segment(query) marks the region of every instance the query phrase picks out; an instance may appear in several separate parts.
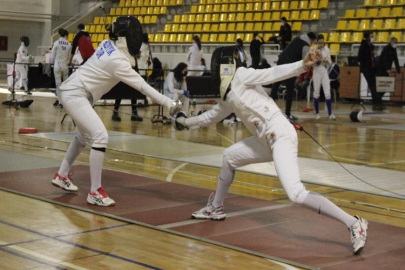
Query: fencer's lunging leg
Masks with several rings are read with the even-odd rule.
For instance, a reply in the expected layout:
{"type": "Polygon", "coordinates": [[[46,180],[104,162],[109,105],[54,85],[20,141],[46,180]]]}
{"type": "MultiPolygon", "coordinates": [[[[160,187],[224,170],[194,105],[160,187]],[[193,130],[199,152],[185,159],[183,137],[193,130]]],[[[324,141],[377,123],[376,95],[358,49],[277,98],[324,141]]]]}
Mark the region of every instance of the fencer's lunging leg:
{"type": "Polygon", "coordinates": [[[91,192],[96,192],[101,186],[101,181],[103,162],[105,154],[106,148],[100,148],[92,147],[90,154],[90,167],[91,187],[91,192]]]}
{"type": "Polygon", "coordinates": [[[225,197],[234,179],[235,174],[235,170],[229,163],[228,157],[224,154],[223,159],[222,167],[221,168],[221,172],[218,180],[217,187],[215,195],[213,202],[213,206],[215,207],[219,207],[223,205],[225,197]]]}
{"type": "Polygon", "coordinates": [[[78,157],[85,147],[85,143],[80,141],[80,135],[77,135],[73,140],[68,149],[63,160],[60,168],[58,172],[58,174],[62,177],[67,177],[72,166],[77,157],[78,157]]]}

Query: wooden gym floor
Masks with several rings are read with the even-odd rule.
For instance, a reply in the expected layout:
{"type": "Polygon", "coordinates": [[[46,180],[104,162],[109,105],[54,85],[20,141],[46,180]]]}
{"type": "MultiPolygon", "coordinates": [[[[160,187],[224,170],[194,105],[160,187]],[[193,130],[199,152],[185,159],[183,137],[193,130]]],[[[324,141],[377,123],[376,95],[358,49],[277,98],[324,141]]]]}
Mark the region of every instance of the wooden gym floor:
{"type": "MultiPolygon", "coordinates": [[[[0,211],[0,269],[206,269],[296,269],[281,263],[238,251],[124,222],[110,218],[6,192],[0,191],[1,200],[0,211]]],[[[405,171],[404,143],[405,135],[405,114],[401,107],[389,108],[389,114],[368,115],[366,123],[355,125],[349,121],[346,111],[350,111],[351,105],[339,104],[333,108],[343,113],[337,115],[338,121],[334,123],[325,120],[316,122],[305,115],[301,117],[305,128],[342,162],[401,172],[405,171]]],[[[0,146],[2,163],[7,164],[1,171],[18,171],[35,168],[35,162],[40,163],[40,158],[49,158],[55,161],[40,166],[53,167],[61,161],[68,146],[65,142],[18,135],[19,127],[36,127],[41,133],[56,132],[72,132],[75,128],[69,119],[63,124],[59,124],[64,112],[52,106],[53,99],[33,96],[34,102],[29,109],[16,110],[3,106],[0,111],[0,146]],[[28,159],[12,159],[12,153],[24,154],[28,159]]],[[[175,170],[179,165],[177,161],[114,150],[107,150],[104,168],[165,181],[170,174],[174,183],[214,190],[219,169],[214,167],[189,165],[175,170]]],[[[104,108],[96,106],[96,110],[109,130],[199,143],[214,146],[229,147],[232,141],[238,141],[250,135],[242,125],[230,127],[219,124],[211,129],[177,132],[170,126],[152,125],[147,118],[141,123],[130,123],[130,106],[122,106],[121,111],[122,123],[111,122],[111,107],[104,108]]],[[[372,221],[404,228],[405,203],[402,199],[380,196],[347,190],[336,192],[336,188],[313,184],[306,184],[308,189],[324,194],[350,214],[359,214],[372,221]]],[[[271,201],[282,198],[284,194],[280,189],[270,189],[279,185],[277,178],[246,172],[238,172],[230,193],[271,201]]],[[[332,160],[304,134],[299,133],[299,156],[316,160],[332,160]]],[[[157,111],[155,107],[138,110],[141,116],[150,117],[157,111]]],[[[77,160],[82,164],[88,164],[88,148],[77,160]]],[[[297,111],[306,106],[306,102],[294,102],[297,111]]],[[[7,95],[0,95],[1,103],[7,99],[7,95]]],[[[277,203],[289,203],[284,198],[277,203]]],[[[200,105],[196,110],[207,107],[200,105]]],[[[28,174],[26,182],[31,181],[28,174]]]]}

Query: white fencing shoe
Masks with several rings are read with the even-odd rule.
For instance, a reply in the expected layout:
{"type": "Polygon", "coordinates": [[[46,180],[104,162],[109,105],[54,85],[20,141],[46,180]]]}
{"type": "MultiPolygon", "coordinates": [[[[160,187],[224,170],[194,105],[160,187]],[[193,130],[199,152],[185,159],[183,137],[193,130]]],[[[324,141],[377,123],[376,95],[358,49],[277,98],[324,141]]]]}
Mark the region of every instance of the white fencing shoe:
{"type": "Polygon", "coordinates": [[[317,114],[316,115],[315,119],[317,120],[321,119],[321,117],[319,113],[317,114]]]}
{"type": "Polygon", "coordinates": [[[329,120],[334,121],[336,121],[336,117],[332,114],[330,115],[329,116],[329,120]]]}
{"type": "Polygon", "coordinates": [[[78,189],[79,188],[72,183],[71,175],[73,174],[70,174],[66,177],[62,177],[57,173],[56,173],[51,183],[52,183],[52,185],[56,186],[68,191],[77,191],[78,189]]]}
{"type": "Polygon", "coordinates": [[[226,218],[226,214],[224,211],[224,207],[222,206],[215,208],[212,204],[214,197],[214,193],[212,193],[209,198],[209,200],[206,207],[203,208],[193,213],[192,216],[193,219],[208,219],[221,221],[225,219],[226,218]]]}
{"type": "Polygon", "coordinates": [[[88,195],[87,200],[88,203],[97,205],[102,206],[113,206],[115,205],[115,201],[113,199],[109,198],[105,191],[106,190],[102,187],[101,186],[98,190],[93,193],[94,192],[89,191],[88,195]]]}
{"type": "Polygon", "coordinates": [[[351,240],[353,244],[353,250],[355,255],[356,255],[360,254],[364,247],[367,241],[367,237],[368,221],[356,215],[355,218],[358,219],[357,222],[352,225],[349,229],[351,237],[351,240]]]}

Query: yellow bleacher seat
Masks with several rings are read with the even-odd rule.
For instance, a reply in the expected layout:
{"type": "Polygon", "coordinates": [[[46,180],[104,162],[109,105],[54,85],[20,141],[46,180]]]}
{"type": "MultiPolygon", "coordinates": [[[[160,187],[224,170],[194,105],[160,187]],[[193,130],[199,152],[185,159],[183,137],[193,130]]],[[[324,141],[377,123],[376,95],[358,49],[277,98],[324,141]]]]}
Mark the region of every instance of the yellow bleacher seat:
{"type": "Polygon", "coordinates": [[[74,38],[74,34],[73,33],[69,33],[68,37],[68,41],[71,42],[72,42],[74,38]]]}
{"type": "MultiPolygon", "coordinates": [[[[173,24],[171,28],[171,31],[174,32],[179,32],[179,26],[181,25],[177,24],[173,24]]],[[[165,32],[167,32],[166,30],[165,32]]]]}
{"type": "Polygon", "coordinates": [[[201,32],[202,30],[202,24],[196,24],[194,28],[194,32],[201,32]]]}
{"type": "Polygon", "coordinates": [[[204,22],[210,22],[211,20],[211,14],[204,14],[203,21],[204,22]]]}
{"type": "Polygon", "coordinates": [[[213,12],[220,12],[221,10],[221,5],[214,5],[212,11],[213,12]]]}
{"type": "Polygon", "coordinates": [[[99,25],[100,24],[105,24],[105,17],[100,17],[99,25]]]}
{"type": "Polygon", "coordinates": [[[120,0],[119,6],[125,6],[125,0],[120,0]]]}
{"type": "Polygon", "coordinates": [[[254,23],[248,22],[250,23],[246,23],[245,28],[244,32],[245,31],[253,31],[254,25],[254,23]]]}
{"type": "Polygon", "coordinates": [[[328,7],[328,5],[329,1],[327,0],[320,0],[318,6],[319,9],[327,9],[328,7]]]}
{"type": "Polygon", "coordinates": [[[253,11],[253,3],[247,3],[246,2],[244,11],[253,11]]]}
{"type": "Polygon", "coordinates": [[[229,5],[225,4],[221,5],[220,13],[221,12],[228,12],[228,9],[229,5]]]}
{"type": "Polygon", "coordinates": [[[226,34],[219,34],[217,41],[217,42],[222,43],[224,43],[226,40],[226,34]]]}
{"type": "Polygon", "coordinates": [[[271,2],[271,10],[279,10],[280,8],[280,2],[276,1],[272,1],[274,2],[271,2]]]}
{"type": "Polygon", "coordinates": [[[339,42],[344,43],[350,42],[351,38],[351,33],[349,32],[344,32],[342,33],[341,34],[339,40],[339,42]]]}
{"type": "Polygon", "coordinates": [[[263,23],[255,23],[254,25],[254,29],[252,29],[256,32],[263,31],[264,30],[263,27],[263,23]]]}
{"type": "Polygon", "coordinates": [[[97,25],[95,31],[95,32],[99,33],[103,31],[102,30],[101,25],[97,25]]]}
{"type": "Polygon", "coordinates": [[[178,34],[176,40],[177,43],[181,43],[184,42],[184,34],[178,34]]]}
{"type": "Polygon", "coordinates": [[[289,1],[283,1],[282,3],[281,1],[280,8],[282,10],[288,10],[289,8],[289,1]]]}
{"type": "MultiPolygon", "coordinates": [[[[147,9],[146,7],[142,7],[140,10],[140,15],[146,15],[147,9]]],[[[162,37],[162,43],[163,41],[163,35],[162,37]]]]}
{"type": "Polygon", "coordinates": [[[160,14],[160,7],[154,7],[153,10],[153,14],[160,14]]]}
{"type": "Polygon", "coordinates": [[[289,11],[285,11],[281,13],[281,17],[284,17],[288,20],[290,20],[290,12],[289,11]]]}
{"type": "Polygon", "coordinates": [[[100,17],[95,17],[93,23],[95,24],[99,24],[100,22],[100,17]]]}
{"type": "Polygon", "coordinates": [[[245,16],[245,21],[252,21],[253,19],[253,13],[246,13],[245,16]]]}
{"type": "Polygon", "coordinates": [[[262,5],[262,10],[265,11],[270,10],[270,2],[263,2],[262,5]]]}
{"type": "Polygon", "coordinates": [[[189,32],[193,32],[194,30],[194,24],[188,24],[187,27],[186,31],[189,32]]]}
{"type": "Polygon", "coordinates": [[[169,38],[168,42],[172,43],[176,42],[177,36],[177,34],[171,34],[169,37],[169,38]]]}
{"type": "Polygon", "coordinates": [[[262,13],[258,12],[256,12],[255,14],[254,12],[254,16],[253,20],[256,21],[261,21],[262,19],[262,13]]]}
{"type": "Polygon", "coordinates": [[[141,0],[137,0],[139,1],[135,1],[137,2],[137,6],[143,6],[144,5],[143,2],[145,1],[141,0]]]}
{"type": "Polygon", "coordinates": [[[309,11],[305,10],[301,12],[300,19],[303,20],[309,20],[309,11]]]}
{"type": "Polygon", "coordinates": [[[403,18],[399,18],[401,19],[398,19],[397,29],[405,29],[405,19],[403,18]]]}
{"type": "Polygon", "coordinates": [[[212,5],[206,5],[205,8],[205,13],[211,13],[212,11],[212,5]]]}
{"type": "Polygon", "coordinates": [[[353,33],[351,42],[352,41],[354,43],[361,43],[361,42],[363,38],[363,32],[356,32],[354,33],[353,33]]]}
{"type": "Polygon", "coordinates": [[[119,16],[113,16],[112,21],[116,21],[118,17],[119,16]]]}
{"type": "Polygon", "coordinates": [[[234,32],[236,28],[236,23],[229,23],[227,27],[227,31],[230,32],[234,32]]]}
{"type": "Polygon", "coordinates": [[[392,9],[392,16],[398,17],[402,17],[403,11],[403,7],[396,7],[392,9]]]}
{"type": "Polygon", "coordinates": [[[228,20],[229,22],[234,21],[235,21],[236,17],[236,14],[234,13],[229,13],[228,16],[228,20]]]}
{"type": "Polygon", "coordinates": [[[364,1],[363,5],[366,6],[372,6],[373,4],[373,0],[364,0],[364,1]]]}
{"type": "Polygon", "coordinates": [[[357,9],[356,14],[356,18],[362,18],[366,16],[366,9],[357,9]]]}
{"type": "Polygon", "coordinates": [[[289,9],[292,10],[298,9],[299,3],[299,1],[292,1],[291,0],[289,9]]]}
{"type": "Polygon", "coordinates": [[[262,20],[265,21],[269,21],[271,18],[271,12],[264,12],[262,16],[262,20]]]}
{"type": "Polygon", "coordinates": [[[376,8],[371,8],[373,9],[369,9],[367,15],[368,18],[377,18],[378,16],[378,9],[376,8]]]}
{"type": "Polygon", "coordinates": [[[111,24],[112,22],[112,17],[107,17],[106,20],[106,24],[111,24]]]}
{"type": "Polygon", "coordinates": [[[258,2],[256,2],[253,7],[253,10],[256,11],[262,11],[262,3],[258,2]]]}
{"type": "Polygon", "coordinates": [[[401,42],[402,40],[402,32],[398,31],[394,31],[396,32],[391,32],[390,37],[391,38],[395,37],[396,39],[397,37],[398,42],[401,42]]]}
{"type": "Polygon", "coordinates": [[[154,42],[161,42],[162,36],[162,34],[155,34],[154,38],[154,42]]]}
{"type": "Polygon", "coordinates": [[[185,24],[180,24],[178,30],[180,32],[185,32],[187,28],[187,25],[185,24]]]}
{"type": "Polygon", "coordinates": [[[301,31],[302,27],[302,22],[294,22],[292,27],[292,31],[299,32],[301,31]]]}
{"type": "Polygon", "coordinates": [[[279,31],[281,26],[281,23],[279,22],[274,22],[273,24],[272,31],[279,31]]]}
{"type": "Polygon", "coordinates": [[[175,0],[175,5],[179,6],[183,5],[183,0],[175,0]]]}
{"type": "Polygon", "coordinates": [[[374,2],[374,6],[384,6],[385,5],[385,1],[383,0],[375,0],[374,2]]]}
{"type": "Polygon", "coordinates": [[[199,5],[197,9],[197,12],[200,13],[204,13],[205,11],[205,5],[199,5]]]}
{"type": "Polygon", "coordinates": [[[226,42],[231,43],[231,42],[235,42],[236,41],[235,36],[235,34],[228,34],[226,38],[226,42]]]}
{"type": "Polygon", "coordinates": [[[203,22],[203,16],[204,18],[203,14],[196,14],[196,15],[195,19],[196,17],[195,21],[198,22],[203,22]]]}
{"type": "Polygon", "coordinates": [[[299,8],[300,9],[307,9],[308,7],[308,1],[300,1],[299,8]]]}
{"type": "Polygon", "coordinates": [[[163,1],[161,0],[156,0],[156,5],[158,6],[162,6],[163,5],[163,1]]]}
{"type": "Polygon", "coordinates": [[[151,16],[150,23],[153,24],[157,24],[157,20],[158,16],[154,15],[156,16],[151,16]]]}
{"type": "Polygon", "coordinates": [[[141,9],[139,7],[135,7],[134,10],[134,15],[140,15],[140,13],[141,9]]]}
{"type": "Polygon", "coordinates": [[[219,14],[212,14],[211,18],[211,22],[219,22],[219,14]]]}
{"type": "Polygon", "coordinates": [[[92,35],[91,36],[91,40],[93,41],[97,41],[98,37],[98,34],[94,34],[92,35]]]}
{"type": "Polygon", "coordinates": [[[246,23],[237,23],[236,26],[236,31],[240,31],[241,32],[246,31],[244,30],[245,24],[246,23]]]}
{"type": "Polygon", "coordinates": [[[291,13],[290,20],[294,20],[292,21],[296,20],[300,20],[299,19],[300,12],[298,11],[292,11],[291,13]]]}
{"type": "Polygon", "coordinates": [[[202,4],[206,4],[207,1],[205,0],[200,0],[199,3],[202,4]]]}
{"type": "Polygon", "coordinates": [[[162,34],[161,42],[166,43],[170,40],[169,39],[170,35],[168,34],[162,34]]]}
{"type": "Polygon", "coordinates": [[[319,20],[320,14],[320,10],[312,10],[310,16],[310,20],[319,20]]]}
{"type": "Polygon", "coordinates": [[[164,28],[164,32],[171,32],[174,26],[177,25],[178,27],[178,24],[172,24],[174,25],[169,24],[165,24],[164,28]]]}
{"type": "Polygon", "coordinates": [[[337,55],[340,50],[340,44],[331,44],[330,47],[331,55],[337,55]]]}
{"type": "Polygon", "coordinates": [[[380,20],[373,20],[371,28],[373,30],[377,30],[382,29],[383,24],[383,20],[379,19],[380,20]]]}
{"type": "Polygon", "coordinates": [[[193,37],[193,34],[186,34],[184,38],[184,42],[191,42],[193,37]]]}
{"type": "Polygon", "coordinates": [[[219,25],[217,24],[211,24],[211,30],[210,31],[214,33],[218,32],[219,25]]]}
{"type": "Polygon", "coordinates": [[[396,20],[394,19],[387,19],[386,21],[385,19],[384,25],[384,29],[395,29],[396,24],[396,20]]]}
{"type": "Polygon", "coordinates": [[[339,38],[339,33],[330,33],[330,36],[328,41],[331,42],[338,42],[339,38]]]}
{"type": "Polygon", "coordinates": [[[236,10],[236,4],[230,4],[229,7],[229,12],[235,12],[236,10]]]}
{"type": "Polygon", "coordinates": [[[142,24],[143,24],[144,17],[143,16],[139,16],[141,17],[138,17],[139,22],[142,24]]]}
{"type": "Polygon", "coordinates": [[[324,41],[327,41],[328,39],[328,33],[318,33],[324,36],[324,41]]]}
{"type": "Polygon", "coordinates": [[[358,28],[358,22],[359,24],[358,20],[353,20],[349,21],[349,23],[348,30],[357,30],[358,28]]]}
{"type": "Polygon", "coordinates": [[[205,32],[209,32],[210,30],[211,24],[207,23],[205,24],[203,24],[203,26],[202,31],[205,32]]]}
{"type": "Polygon", "coordinates": [[[388,41],[388,32],[378,32],[376,39],[376,43],[387,43],[388,41]]]}
{"type": "Polygon", "coordinates": [[[116,8],[116,13],[114,14],[118,16],[122,15],[122,8],[116,8]]]}
{"type": "Polygon", "coordinates": [[[238,33],[235,35],[235,39],[242,39],[243,41],[244,37],[244,34],[242,33],[238,33]]]}
{"type": "Polygon", "coordinates": [[[309,5],[309,9],[314,9],[318,8],[318,0],[310,0],[309,5]]]}
{"type": "Polygon", "coordinates": [[[157,0],[150,0],[150,6],[157,6],[156,1],[157,0]]]}
{"type": "Polygon", "coordinates": [[[104,35],[103,34],[99,34],[97,40],[97,42],[102,42],[104,39],[104,35]]]}
{"type": "Polygon", "coordinates": [[[175,15],[174,18],[173,22],[174,21],[176,23],[182,22],[181,21],[181,15],[175,15]]]}
{"type": "Polygon", "coordinates": [[[190,13],[197,13],[197,7],[198,6],[195,5],[191,6],[190,13]]]}
{"type": "Polygon", "coordinates": [[[253,34],[252,33],[248,33],[247,35],[246,33],[243,39],[245,43],[246,42],[247,43],[252,41],[253,39],[253,34]]]}
{"type": "Polygon", "coordinates": [[[241,12],[245,11],[245,4],[237,4],[236,9],[236,11],[241,12]]]}
{"type": "Polygon", "coordinates": [[[271,31],[272,27],[272,23],[270,22],[265,22],[263,26],[263,31],[267,32],[271,31]]]}
{"type": "Polygon", "coordinates": [[[273,12],[272,15],[271,20],[280,20],[280,12],[273,12]]]}
{"type": "Polygon", "coordinates": [[[386,3],[386,5],[391,6],[398,4],[397,3],[397,1],[395,0],[387,0],[386,3]]]}
{"type": "Polygon", "coordinates": [[[201,42],[206,43],[209,41],[209,34],[203,34],[201,38],[201,42]]]}
{"type": "Polygon", "coordinates": [[[128,15],[134,15],[134,8],[132,7],[130,8],[128,8],[128,15]]]}
{"type": "Polygon", "coordinates": [[[220,23],[219,26],[219,31],[222,32],[226,32],[227,30],[227,24],[225,23],[220,23]]]}
{"type": "Polygon", "coordinates": [[[151,22],[151,16],[144,16],[144,22],[142,23],[146,24],[150,24],[151,22]]]}
{"type": "Polygon", "coordinates": [[[153,42],[154,40],[154,38],[155,34],[148,34],[149,41],[153,42]]]}
{"type": "Polygon", "coordinates": [[[391,12],[390,8],[381,8],[380,11],[379,17],[389,17],[391,12]]]}
{"type": "Polygon", "coordinates": [[[345,14],[345,18],[354,18],[355,14],[355,10],[351,9],[352,10],[346,10],[345,14]]]}
{"type": "Polygon", "coordinates": [[[126,0],[125,6],[128,7],[130,7],[132,3],[132,1],[130,0],[126,0]]]}
{"type": "Polygon", "coordinates": [[[243,13],[237,13],[236,20],[237,21],[245,21],[244,16],[246,15],[243,13]]]}
{"type": "Polygon", "coordinates": [[[359,30],[368,30],[370,27],[370,20],[361,20],[359,30]]]}
{"type": "MultiPolygon", "coordinates": [[[[169,6],[170,5],[170,1],[168,0],[162,0],[162,5],[165,6],[169,6]]],[[[163,36],[162,39],[163,41],[163,36]]]]}
{"type": "Polygon", "coordinates": [[[122,12],[121,15],[124,16],[128,15],[128,8],[122,8],[122,12]]]}
{"type": "Polygon", "coordinates": [[[90,26],[89,25],[85,25],[85,31],[90,32],[90,26]]]}
{"type": "Polygon", "coordinates": [[[193,23],[196,22],[196,15],[195,14],[192,14],[188,15],[188,21],[189,23],[193,23]]]}
{"type": "Polygon", "coordinates": [[[181,22],[183,23],[187,23],[188,21],[188,15],[181,15],[181,22]]]}
{"type": "Polygon", "coordinates": [[[146,14],[150,15],[154,14],[154,7],[148,7],[147,10],[146,14]]]}
{"type": "Polygon", "coordinates": [[[226,22],[227,20],[227,16],[229,16],[225,13],[220,13],[219,16],[219,21],[222,22],[226,22]]]}
{"type": "Polygon", "coordinates": [[[214,43],[217,42],[217,36],[219,35],[215,34],[211,34],[209,37],[209,41],[210,43],[214,43]]]}
{"type": "Polygon", "coordinates": [[[110,11],[110,15],[116,15],[116,8],[111,8],[110,11]]]}
{"type": "Polygon", "coordinates": [[[161,7],[160,12],[160,14],[166,14],[167,12],[167,7],[161,7]]]}

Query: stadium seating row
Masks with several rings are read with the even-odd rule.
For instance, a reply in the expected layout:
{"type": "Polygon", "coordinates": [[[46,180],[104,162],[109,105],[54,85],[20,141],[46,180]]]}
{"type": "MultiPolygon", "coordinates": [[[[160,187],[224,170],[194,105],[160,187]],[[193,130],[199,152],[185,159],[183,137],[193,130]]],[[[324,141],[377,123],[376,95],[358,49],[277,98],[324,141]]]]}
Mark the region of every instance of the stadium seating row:
{"type": "MultiPolygon", "coordinates": [[[[281,24],[278,22],[272,24],[271,22],[265,23],[243,23],[236,23],[204,24],[166,24],[165,27],[164,32],[210,32],[214,33],[219,32],[252,32],[252,31],[261,33],[266,32],[272,32],[279,31],[281,24]]],[[[292,25],[292,31],[298,32],[301,31],[302,26],[302,22],[294,22],[292,25]]]]}
{"type": "Polygon", "coordinates": [[[155,14],[157,15],[162,14],[166,14],[167,10],[167,9],[166,5],[162,7],[145,7],[125,8],[111,8],[110,11],[110,15],[113,16],[117,16],[136,15],[146,15],[155,14]]]}
{"type": "Polygon", "coordinates": [[[120,0],[119,8],[127,7],[131,7],[150,6],[178,6],[183,5],[183,0],[120,0]]]}
{"type": "Polygon", "coordinates": [[[403,7],[395,7],[393,8],[382,8],[380,9],[376,8],[368,9],[368,11],[365,9],[356,9],[358,10],[350,9],[346,10],[344,19],[354,19],[373,18],[377,18],[398,17],[405,17],[403,13],[403,7]]]}
{"type": "MultiPolygon", "coordinates": [[[[347,32],[343,32],[341,33],[331,33],[329,34],[329,38],[327,40],[328,43],[359,43],[362,41],[363,37],[363,32],[353,32],[355,33],[347,32]]],[[[376,35],[374,43],[387,43],[391,37],[395,37],[397,38],[399,42],[405,42],[405,35],[403,39],[403,32],[399,31],[394,31],[390,33],[388,32],[378,32],[376,35]]]]}
{"type": "Polygon", "coordinates": [[[364,1],[363,7],[367,7],[384,6],[390,6],[405,5],[405,0],[364,0],[364,1]]]}
{"type": "Polygon", "coordinates": [[[342,31],[366,31],[371,30],[378,31],[382,30],[399,29],[405,29],[405,18],[401,19],[397,19],[399,20],[391,19],[386,19],[385,21],[381,19],[378,19],[371,21],[367,19],[364,19],[360,21],[356,20],[344,21],[339,21],[335,30],[342,31]]]}

